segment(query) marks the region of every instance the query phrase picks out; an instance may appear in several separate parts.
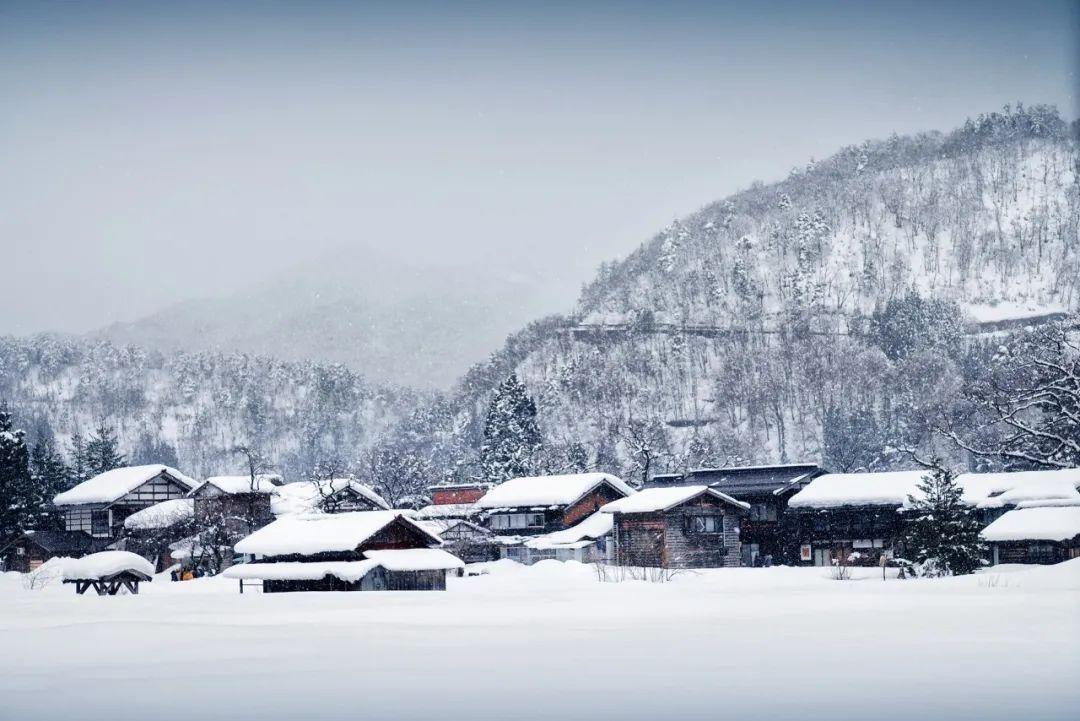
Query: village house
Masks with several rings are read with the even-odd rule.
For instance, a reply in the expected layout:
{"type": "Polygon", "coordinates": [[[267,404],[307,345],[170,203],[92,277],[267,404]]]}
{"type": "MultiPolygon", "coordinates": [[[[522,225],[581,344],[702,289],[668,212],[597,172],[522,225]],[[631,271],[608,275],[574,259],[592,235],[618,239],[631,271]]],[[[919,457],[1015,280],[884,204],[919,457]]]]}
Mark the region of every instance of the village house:
{"type": "Polygon", "coordinates": [[[429,487],[431,503],[417,510],[417,518],[427,520],[456,519],[474,519],[480,514],[480,510],[475,507],[475,503],[491,489],[492,483],[472,483],[440,484],[429,487]]]}
{"type": "Polygon", "coordinates": [[[525,563],[532,563],[543,558],[553,557],[553,549],[528,547],[525,542],[533,538],[570,529],[598,511],[605,504],[633,494],[634,490],[619,478],[605,473],[583,473],[566,475],[514,478],[494,487],[475,503],[475,507],[486,515],[485,524],[495,535],[501,547],[501,556],[525,563]]]}
{"type": "Polygon", "coordinates": [[[568,529],[557,531],[528,539],[524,543],[530,562],[548,559],[563,561],[576,561],[584,563],[610,563],[614,562],[613,521],[612,515],[601,510],[594,513],[568,529]]]}
{"type": "Polygon", "coordinates": [[[201,527],[214,523],[223,523],[236,532],[248,533],[271,522],[274,518],[271,508],[271,498],[274,491],[283,485],[281,477],[274,474],[258,474],[253,477],[249,475],[209,477],[189,494],[194,502],[194,516],[196,524],[201,527]]]}
{"type": "Polygon", "coordinates": [[[742,565],[740,523],[749,513],[750,505],[713,488],[703,485],[643,489],[634,495],[606,505],[601,510],[613,517],[615,556],[617,565],[661,568],[702,568],[735,567],[742,565]]]}
{"type": "Polygon", "coordinates": [[[133,513],[163,501],[183,498],[197,485],[195,481],[175,469],[162,465],[145,465],[116,469],[100,474],[53,498],[54,505],[63,512],[66,532],[86,532],[94,538],[116,540],[122,535],[125,519],[133,513]]]}
{"type": "Polygon", "coordinates": [[[330,514],[305,514],[284,516],[236,543],[236,552],[254,557],[253,561],[232,566],[224,572],[226,576],[242,581],[261,581],[265,592],[309,591],[445,590],[447,571],[463,568],[462,561],[439,547],[443,540],[400,511],[381,510],[330,514]]]}
{"type": "Polygon", "coordinates": [[[1080,557],[1080,504],[1071,500],[1068,505],[1027,506],[1008,511],[994,521],[981,532],[982,539],[991,545],[992,563],[1052,564],[1080,557]]]}
{"type": "Polygon", "coordinates": [[[661,488],[704,485],[715,489],[737,500],[749,503],[751,509],[741,520],[740,564],[744,566],[771,565],[775,563],[794,564],[798,558],[798,546],[794,537],[786,531],[785,515],[789,498],[826,471],[815,463],[788,464],[694,469],[684,474],[663,474],[652,477],[644,488],[661,488]]]}
{"type": "Polygon", "coordinates": [[[116,546],[122,550],[136,553],[154,564],[156,572],[161,572],[182,561],[182,557],[174,556],[172,545],[184,538],[190,536],[195,530],[195,501],[191,497],[164,501],[136,512],[127,517],[124,522],[124,537],[116,546]]]}
{"type": "Polygon", "coordinates": [[[456,518],[448,518],[424,520],[414,514],[415,519],[422,527],[443,539],[443,548],[467,563],[486,562],[498,559],[500,547],[491,531],[472,521],[456,518]]]}
{"type": "Polygon", "coordinates": [[[78,558],[102,550],[111,543],[111,539],[105,538],[96,539],[82,531],[36,530],[25,530],[0,550],[0,570],[26,573],[35,571],[52,557],[78,558]]]}

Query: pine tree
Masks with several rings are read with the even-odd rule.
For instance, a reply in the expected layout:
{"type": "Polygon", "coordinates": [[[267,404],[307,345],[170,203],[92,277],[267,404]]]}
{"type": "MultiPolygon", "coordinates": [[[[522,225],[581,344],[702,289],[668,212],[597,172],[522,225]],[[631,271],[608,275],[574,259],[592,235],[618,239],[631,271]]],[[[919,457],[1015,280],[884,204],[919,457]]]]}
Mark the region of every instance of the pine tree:
{"type": "Polygon", "coordinates": [[[72,483],[72,472],[65,462],[61,454],[56,450],[52,440],[42,438],[34,445],[30,454],[30,467],[33,495],[29,517],[27,523],[31,529],[63,529],[62,516],[52,506],[52,498],[71,487],[72,483]]]}
{"type": "Polygon", "coordinates": [[[26,447],[23,430],[14,429],[10,412],[6,406],[0,406],[0,547],[13,539],[25,528],[33,501],[32,484],[29,469],[29,455],[26,447]]]}
{"type": "Polygon", "coordinates": [[[536,419],[537,411],[534,401],[528,396],[527,390],[513,372],[497,389],[488,409],[480,455],[481,470],[486,480],[501,482],[510,478],[527,475],[534,471],[534,462],[542,444],[542,439],[536,419]]]}
{"type": "Polygon", "coordinates": [[[118,451],[118,442],[112,429],[102,423],[86,445],[86,473],[89,478],[125,465],[126,457],[118,451]]]}
{"type": "Polygon", "coordinates": [[[915,564],[918,574],[926,576],[946,576],[970,574],[981,566],[984,547],[979,538],[980,526],[974,509],[961,502],[962,489],[955,481],[954,474],[935,460],[930,464],[931,468],[918,486],[919,496],[908,495],[910,517],[905,538],[905,552],[915,564]]]}
{"type": "Polygon", "coordinates": [[[72,435],[70,445],[70,455],[71,461],[70,470],[73,483],[79,483],[89,478],[87,459],[87,448],[85,440],[79,431],[75,430],[72,435]]]}

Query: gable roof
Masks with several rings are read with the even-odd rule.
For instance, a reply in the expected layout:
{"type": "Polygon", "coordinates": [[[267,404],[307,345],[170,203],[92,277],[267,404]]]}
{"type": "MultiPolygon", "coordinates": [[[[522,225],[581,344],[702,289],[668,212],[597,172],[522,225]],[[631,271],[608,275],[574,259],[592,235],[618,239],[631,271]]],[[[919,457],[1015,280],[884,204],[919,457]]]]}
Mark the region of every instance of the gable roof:
{"type": "Polygon", "coordinates": [[[1080,535],[1080,506],[1068,506],[1066,507],[1035,507],[1012,510],[1004,514],[981,531],[980,536],[987,541],[997,542],[1038,540],[1059,542],[1068,540],[1080,535]]]}
{"type": "Polygon", "coordinates": [[[251,475],[219,476],[210,477],[192,491],[194,495],[207,486],[213,486],[223,493],[231,495],[255,493],[262,494],[271,494],[276,487],[282,486],[282,479],[280,475],[274,474],[256,474],[253,485],[251,475]]]}
{"type": "Polygon", "coordinates": [[[153,478],[163,473],[189,491],[197,486],[197,482],[174,468],[158,464],[118,468],[105,472],[79,484],[69,490],[59,494],[53,500],[54,505],[60,506],[115,502],[153,478]]]}
{"type": "Polygon", "coordinates": [[[306,481],[290,483],[275,487],[271,492],[271,511],[277,516],[292,514],[307,514],[321,511],[321,505],[326,497],[333,496],[348,489],[370,501],[377,508],[389,510],[390,506],[382,497],[368,486],[353,479],[332,479],[330,480],[306,481]]]}
{"type": "MultiPolygon", "coordinates": [[[[111,539],[95,539],[83,531],[26,530],[21,535],[48,552],[59,556],[63,556],[90,552],[111,542],[111,539]]],[[[7,544],[2,551],[13,544],[7,544]]],[[[12,543],[19,540],[18,536],[12,543]]]]}
{"type": "Polygon", "coordinates": [[[790,508],[830,508],[850,506],[889,506],[902,507],[907,501],[907,497],[930,471],[926,469],[869,473],[844,473],[826,474],[813,479],[810,484],[791,497],[788,504],[790,508]]]}
{"type": "Polygon", "coordinates": [[[702,485],[644,489],[633,495],[605,505],[600,510],[606,513],[617,514],[651,513],[668,510],[702,495],[708,495],[744,510],[748,510],[750,506],[714,488],[702,485]]]}
{"type": "Polygon", "coordinates": [[[282,516],[265,527],[240,540],[234,547],[238,553],[266,556],[296,555],[309,555],[326,552],[341,552],[352,551],[387,527],[398,522],[403,523],[414,529],[433,545],[442,542],[438,536],[409,518],[402,511],[392,510],[366,511],[331,514],[298,514],[282,516]]]}
{"type": "Polygon", "coordinates": [[[676,482],[663,477],[655,477],[646,487],[658,487],[666,485],[705,485],[714,487],[732,496],[775,493],[804,484],[812,479],[825,473],[824,469],[813,463],[786,464],[694,469],[687,472],[676,482]]]}
{"type": "Polygon", "coordinates": [[[584,473],[578,474],[513,478],[495,487],[474,504],[479,509],[566,506],[574,503],[601,485],[609,485],[624,496],[632,495],[635,491],[618,477],[604,473],[584,473]]]}

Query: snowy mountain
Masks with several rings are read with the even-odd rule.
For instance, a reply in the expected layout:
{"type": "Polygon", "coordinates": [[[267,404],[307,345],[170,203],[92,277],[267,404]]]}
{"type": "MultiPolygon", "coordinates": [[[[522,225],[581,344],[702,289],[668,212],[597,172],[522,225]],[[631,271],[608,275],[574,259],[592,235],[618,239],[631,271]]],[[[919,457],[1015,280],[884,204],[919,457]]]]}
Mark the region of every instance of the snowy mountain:
{"type": "Polygon", "coordinates": [[[137,321],[113,325],[91,335],[95,338],[170,352],[207,350],[267,355],[284,360],[340,363],[377,382],[428,388],[448,387],[463,371],[500,345],[508,333],[543,311],[550,299],[530,277],[462,264],[456,265],[399,257],[388,251],[359,247],[324,257],[273,280],[239,288],[215,298],[180,303],[137,321]]]}

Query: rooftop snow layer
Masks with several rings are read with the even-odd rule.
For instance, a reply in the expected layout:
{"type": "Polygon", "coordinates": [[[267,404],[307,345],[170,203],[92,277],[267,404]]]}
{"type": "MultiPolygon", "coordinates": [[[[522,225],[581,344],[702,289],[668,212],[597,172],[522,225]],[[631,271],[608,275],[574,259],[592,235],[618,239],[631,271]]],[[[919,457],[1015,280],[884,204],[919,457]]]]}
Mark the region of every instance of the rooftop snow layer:
{"type": "Polygon", "coordinates": [[[587,545],[595,540],[611,533],[613,528],[613,516],[609,513],[602,511],[597,511],[579,523],[567,529],[546,534],[526,541],[525,545],[532,548],[549,548],[566,547],[583,542],[587,545]]]}
{"type": "Polygon", "coordinates": [[[276,487],[272,492],[272,512],[278,516],[292,514],[308,514],[321,512],[320,505],[323,500],[348,488],[372,502],[377,507],[388,510],[390,506],[382,497],[368,486],[353,479],[334,479],[330,480],[306,481],[286,484],[276,487]]]}
{"type": "Polygon", "coordinates": [[[353,550],[397,519],[413,526],[429,537],[433,543],[440,543],[441,539],[409,518],[401,511],[390,510],[324,514],[285,515],[241,540],[234,547],[238,553],[266,556],[275,556],[296,554],[307,555],[324,552],[341,552],[353,550]]]}
{"type": "Polygon", "coordinates": [[[65,561],[63,574],[65,579],[80,579],[96,580],[129,570],[152,576],[155,570],[154,565],[139,555],[125,551],[104,551],[66,562],[65,561]]]}
{"type": "Polygon", "coordinates": [[[908,495],[914,492],[916,487],[929,472],[924,470],[890,472],[825,474],[812,480],[809,485],[794,495],[789,502],[791,508],[828,508],[848,506],[903,506],[907,501],[908,495]]]}
{"type": "Polygon", "coordinates": [[[327,576],[333,576],[347,582],[356,582],[380,564],[371,560],[356,561],[252,563],[237,564],[226,569],[222,574],[228,578],[247,580],[319,580],[327,576]]]}
{"type": "Polygon", "coordinates": [[[429,520],[453,518],[464,518],[475,514],[477,510],[473,503],[464,503],[460,504],[434,504],[423,507],[416,512],[416,517],[419,519],[429,520]]]}
{"type": "Polygon", "coordinates": [[[704,485],[693,485],[695,486],[661,487],[642,490],[632,496],[609,503],[602,507],[603,512],[628,514],[657,512],[666,510],[704,493],[712,495],[717,498],[745,509],[749,509],[748,503],[738,501],[726,494],[704,485]]]}
{"type": "Polygon", "coordinates": [[[273,492],[276,487],[282,485],[281,476],[276,474],[257,474],[254,479],[254,484],[250,475],[224,476],[209,477],[200,487],[209,484],[228,494],[242,494],[253,493],[268,494],[273,492]]]}
{"type": "Polygon", "coordinates": [[[154,464],[119,468],[105,472],[79,484],[73,488],[57,495],[54,499],[54,504],[58,506],[114,502],[163,472],[167,474],[189,490],[197,486],[197,482],[175,469],[164,465],[154,464]]]}
{"type": "Polygon", "coordinates": [[[167,528],[177,523],[194,518],[194,500],[190,498],[183,498],[164,501],[145,508],[130,515],[124,521],[124,527],[129,530],[147,530],[167,528]]]}
{"type": "Polygon", "coordinates": [[[982,530],[980,535],[984,540],[993,542],[1038,540],[1047,541],[1065,541],[1080,535],[1080,505],[1066,507],[1036,507],[1011,510],[982,530]]]}
{"type": "Polygon", "coordinates": [[[461,559],[441,549],[398,549],[365,551],[364,556],[390,571],[408,571],[445,570],[463,568],[465,564],[461,559]]]}
{"type": "Polygon", "coordinates": [[[557,506],[569,505],[580,499],[597,487],[606,482],[626,496],[632,495],[635,491],[619,478],[606,473],[585,473],[581,474],[530,477],[522,477],[509,480],[493,488],[475,503],[475,507],[482,509],[557,506]]]}
{"type": "Polygon", "coordinates": [[[990,473],[969,473],[958,476],[957,481],[963,488],[963,499],[966,503],[983,507],[995,507],[1027,501],[1080,498],[1077,488],[1080,484],[1080,469],[1061,469],[1054,470],[990,473]]]}

